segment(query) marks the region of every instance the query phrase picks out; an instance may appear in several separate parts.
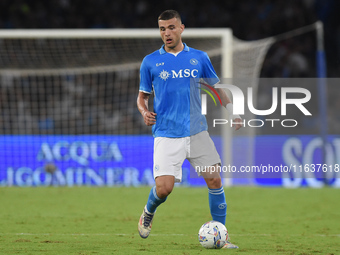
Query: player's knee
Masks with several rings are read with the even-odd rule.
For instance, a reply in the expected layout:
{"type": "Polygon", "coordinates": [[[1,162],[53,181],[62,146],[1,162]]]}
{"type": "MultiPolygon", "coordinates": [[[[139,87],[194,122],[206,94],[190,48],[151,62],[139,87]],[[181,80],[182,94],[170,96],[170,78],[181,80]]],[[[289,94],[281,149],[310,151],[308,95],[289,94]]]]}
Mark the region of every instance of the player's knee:
{"type": "Polygon", "coordinates": [[[157,196],[162,199],[166,198],[172,191],[174,186],[175,181],[174,176],[161,176],[156,178],[156,188],[157,196]]]}
{"type": "Polygon", "coordinates": [[[217,189],[221,188],[222,185],[221,178],[208,178],[210,179],[206,179],[206,181],[208,188],[213,189],[217,189]]]}
{"type": "Polygon", "coordinates": [[[164,186],[160,186],[156,187],[157,195],[159,198],[163,199],[167,197],[172,191],[173,187],[165,185],[164,186]]]}

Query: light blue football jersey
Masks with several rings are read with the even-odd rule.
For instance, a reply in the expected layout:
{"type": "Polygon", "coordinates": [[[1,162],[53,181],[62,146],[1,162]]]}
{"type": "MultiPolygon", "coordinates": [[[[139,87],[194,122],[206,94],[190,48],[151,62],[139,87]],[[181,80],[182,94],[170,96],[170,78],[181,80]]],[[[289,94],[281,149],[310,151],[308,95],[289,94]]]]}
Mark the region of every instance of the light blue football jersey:
{"type": "Polygon", "coordinates": [[[207,124],[205,116],[201,114],[200,84],[199,82],[201,78],[207,83],[212,86],[219,82],[218,77],[214,69],[208,56],[205,52],[189,47],[184,43],[184,50],[176,55],[166,52],[163,45],[160,49],[146,56],[143,60],[140,70],[140,91],[151,94],[154,91],[154,112],[157,113],[156,120],[156,124],[152,126],[152,130],[154,137],[166,137],[175,138],[191,136],[203,131],[207,130],[207,124]]]}

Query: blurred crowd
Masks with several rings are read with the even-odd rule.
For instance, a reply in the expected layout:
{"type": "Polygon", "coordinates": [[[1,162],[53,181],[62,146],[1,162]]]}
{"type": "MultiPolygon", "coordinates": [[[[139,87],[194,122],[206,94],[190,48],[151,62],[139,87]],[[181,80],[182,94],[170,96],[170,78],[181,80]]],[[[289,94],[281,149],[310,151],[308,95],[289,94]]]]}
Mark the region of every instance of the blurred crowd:
{"type": "Polygon", "coordinates": [[[34,75],[23,77],[2,77],[0,92],[0,134],[58,134],[62,135],[81,134],[144,134],[150,132],[149,128],[144,125],[136,106],[136,98],[138,70],[132,70],[127,72],[128,77],[137,77],[133,79],[120,77],[119,73],[114,72],[67,75],[60,75],[41,77],[34,75]]]}
{"type": "MultiPolygon", "coordinates": [[[[340,10],[340,1],[336,0],[287,0],[283,1],[267,0],[220,0],[199,2],[191,0],[154,1],[138,0],[112,0],[51,0],[47,1],[27,0],[1,0],[0,5],[0,28],[39,28],[43,29],[56,28],[151,28],[157,27],[157,16],[166,9],[175,9],[180,12],[184,24],[188,27],[230,27],[237,38],[245,40],[256,40],[290,31],[313,23],[318,20],[323,21],[325,26],[325,39],[330,72],[330,76],[335,76],[339,73],[340,45],[340,22],[337,17],[340,10]]],[[[286,46],[288,51],[309,51],[310,45],[299,44],[286,46]]]]}
{"type": "MultiPolygon", "coordinates": [[[[244,40],[251,41],[277,35],[312,24],[319,20],[324,23],[325,31],[325,45],[327,61],[327,77],[339,77],[340,71],[340,21],[337,17],[340,10],[340,0],[287,0],[283,1],[267,0],[230,0],[202,1],[174,0],[165,2],[159,1],[133,0],[129,1],[121,0],[98,0],[94,1],[88,0],[51,0],[47,1],[27,0],[1,0],[0,5],[0,29],[30,29],[34,28],[43,29],[66,28],[157,28],[157,16],[166,9],[175,9],[179,11],[186,27],[230,27],[237,38],[244,40]]],[[[275,43],[270,49],[265,59],[261,73],[261,77],[316,77],[316,47],[315,30],[303,36],[299,36],[275,43]]],[[[329,103],[331,114],[330,118],[336,127],[340,121],[340,106],[336,100],[329,103]]],[[[259,94],[267,92],[267,88],[259,87],[259,94]]],[[[330,96],[335,93],[331,87],[330,96]]],[[[101,131],[81,131],[87,133],[101,131]]],[[[50,125],[48,122],[42,125],[50,125]]]]}

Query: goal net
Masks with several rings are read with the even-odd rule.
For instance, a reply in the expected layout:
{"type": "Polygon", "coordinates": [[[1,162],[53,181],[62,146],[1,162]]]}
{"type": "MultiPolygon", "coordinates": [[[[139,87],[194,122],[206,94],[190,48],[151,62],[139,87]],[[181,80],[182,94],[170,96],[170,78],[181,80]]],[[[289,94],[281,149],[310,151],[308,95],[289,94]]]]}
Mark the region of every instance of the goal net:
{"type": "MultiPolygon", "coordinates": [[[[148,29],[111,30],[57,30],[53,31],[33,30],[0,31],[0,152],[2,160],[0,167],[0,185],[136,185],[152,183],[152,138],[150,128],[145,125],[136,106],[136,100],[139,88],[139,67],[144,56],[160,48],[162,43],[157,30],[148,29]]],[[[182,39],[190,46],[207,52],[219,77],[251,79],[253,87],[256,87],[263,60],[269,47],[276,41],[272,38],[253,42],[243,42],[232,37],[230,29],[186,29],[182,39]]],[[[247,145],[233,147],[231,128],[213,129],[211,136],[218,138],[217,145],[225,163],[239,160],[235,157],[242,149],[247,164],[251,164],[254,156],[252,139],[247,139],[247,145]]],[[[250,131],[241,131],[238,135],[252,138],[256,135],[250,131]]],[[[218,110],[207,118],[213,118],[227,113],[218,110]]],[[[190,184],[188,180],[184,176],[184,184],[190,184]]]]}
{"type": "MultiPolygon", "coordinates": [[[[27,135],[48,134],[76,135],[83,134],[150,134],[150,128],[145,126],[136,107],[136,98],[139,87],[139,67],[144,56],[154,51],[160,47],[161,41],[157,30],[133,30],[113,30],[37,31],[4,31],[0,33],[0,46],[1,106],[1,121],[0,130],[1,134],[23,134],[27,135]]],[[[221,37],[218,30],[213,33],[200,32],[188,29],[186,33],[188,37],[186,41],[192,47],[199,48],[208,52],[217,70],[221,70],[221,37]]]]}

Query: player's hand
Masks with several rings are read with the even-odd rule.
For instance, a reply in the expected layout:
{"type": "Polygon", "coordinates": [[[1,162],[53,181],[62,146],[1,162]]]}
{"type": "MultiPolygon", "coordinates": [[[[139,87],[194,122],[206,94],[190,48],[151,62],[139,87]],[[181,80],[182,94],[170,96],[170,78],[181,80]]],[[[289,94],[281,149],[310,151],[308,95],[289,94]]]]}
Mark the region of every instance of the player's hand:
{"type": "Polygon", "coordinates": [[[155,124],[156,122],[156,116],[157,114],[153,112],[148,111],[144,111],[143,114],[144,121],[147,126],[151,126],[155,124]]]}
{"type": "Polygon", "coordinates": [[[234,130],[239,130],[242,126],[243,123],[241,118],[235,118],[233,121],[233,127],[236,129],[234,130]]]}

